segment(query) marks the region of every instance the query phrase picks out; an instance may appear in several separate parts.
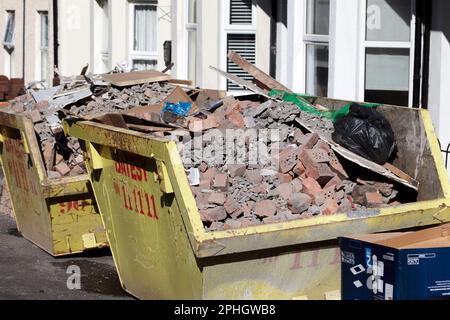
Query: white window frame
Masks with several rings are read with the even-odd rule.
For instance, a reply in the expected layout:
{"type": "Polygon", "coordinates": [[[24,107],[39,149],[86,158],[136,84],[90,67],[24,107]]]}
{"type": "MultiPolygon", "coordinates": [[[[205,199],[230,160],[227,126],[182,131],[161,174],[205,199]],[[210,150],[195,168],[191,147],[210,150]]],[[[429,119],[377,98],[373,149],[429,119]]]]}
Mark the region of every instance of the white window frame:
{"type": "Polygon", "coordinates": [[[358,81],[358,100],[363,101],[365,97],[365,92],[366,56],[366,48],[381,48],[404,49],[409,49],[410,53],[409,86],[408,108],[413,106],[414,72],[415,48],[416,17],[416,0],[411,0],[412,4],[411,9],[410,34],[410,41],[366,41],[367,21],[367,0],[363,0],[361,3],[359,15],[361,17],[360,36],[359,56],[358,81]]]}
{"type": "Polygon", "coordinates": [[[12,48],[14,48],[14,44],[16,29],[16,14],[15,10],[6,10],[5,15],[5,23],[3,31],[3,37],[2,41],[4,46],[9,46],[12,48]],[[6,41],[6,32],[8,27],[9,21],[9,14],[12,13],[14,18],[12,24],[13,28],[12,32],[11,41],[6,41]]]}
{"type": "Polygon", "coordinates": [[[196,34],[196,48],[195,67],[195,79],[190,79],[188,80],[195,80],[195,82],[198,82],[199,72],[198,67],[199,69],[198,63],[199,41],[198,42],[199,36],[199,26],[198,28],[199,20],[198,22],[199,16],[199,10],[200,0],[197,0],[196,15],[197,21],[194,23],[189,21],[189,14],[190,0],[184,0],[186,8],[185,13],[185,24],[186,32],[185,43],[186,53],[185,57],[186,67],[186,75],[189,79],[189,55],[190,54],[189,49],[189,43],[190,37],[191,32],[196,34]]]}
{"type": "MultiPolygon", "coordinates": [[[[227,54],[228,56],[227,47],[227,42],[228,34],[254,34],[256,39],[257,35],[256,29],[257,23],[257,10],[256,1],[252,0],[252,24],[230,24],[230,0],[221,0],[222,9],[220,7],[221,16],[220,14],[221,22],[221,26],[220,45],[220,51],[219,55],[221,63],[220,64],[222,70],[226,71],[227,67],[227,54]]],[[[244,95],[250,93],[248,90],[241,90],[239,91],[229,91],[228,94],[235,95],[244,95]]],[[[227,81],[224,77],[220,77],[220,86],[223,90],[227,90],[227,81]]],[[[258,55],[255,50],[255,64],[258,65],[258,55]]]]}
{"type": "Polygon", "coordinates": [[[102,61],[108,67],[110,63],[111,41],[111,12],[112,0],[103,0],[101,8],[102,12],[101,13],[102,19],[101,23],[102,37],[101,41],[102,41],[100,49],[100,53],[102,61]],[[105,10],[104,6],[107,5],[106,12],[106,27],[105,24],[105,10]],[[107,44],[107,49],[104,45],[105,40],[107,44]],[[106,28],[108,30],[105,30],[105,26],[106,28]]]}
{"type": "Polygon", "coordinates": [[[36,75],[37,73],[36,79],[39,81],[43,81],[43,84],[46,88],[50,84],[48,83],[49,79],[48,80],[49,74],[49,46],[50,38],[49,27],[50,29],[49,22],[50,24],[49,15],[49,11],[44,10],[42,11],[37,11],[37,30],[39,30],[39,36],[35,38],[37,38],[37,64],[36,75]],[[43,25],[42,21],[44,13],[47,17],[47,46],[42,46],[42,31],[43,25]],[[47,73],[43,74],[43,66],[42,62],[45,54],[47,61],[47,73]]]}
{"type": "MultiPolygon", "coordinates": [[[[158,13],[158,7],[157,2],[139,2],[135,1],[133,2],[129,2],[129,57],[130,67],[133,68],[134,60],[143,60],[147,61],[156,60],[156,67],[158,64],[158,52],[156,47],[156,51],[138,51],[134,50],[134,14],[136,6],[146,6],[155,7],[158,13]]],[[[156,21],[156,26],[158,25],[158,21],[156,21]]],[[[157,31],[154,36],[157,37],[157,31]]]]}

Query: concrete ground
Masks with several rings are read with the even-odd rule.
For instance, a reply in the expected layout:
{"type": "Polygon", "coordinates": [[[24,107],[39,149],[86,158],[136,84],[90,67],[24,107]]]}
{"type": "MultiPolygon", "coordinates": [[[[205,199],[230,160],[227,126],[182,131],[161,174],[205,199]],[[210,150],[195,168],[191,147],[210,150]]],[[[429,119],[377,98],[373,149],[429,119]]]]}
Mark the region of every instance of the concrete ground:
{"type": "Polygon", "coordinates": [[[94,300],[117,299],[134,299],[122,290],[112,257],[109,250],[66,258],[54,258],[24,238],[18,233],[14,219],[0,212],[0,299],[30,299],[37,300],[44,299],[67,300],[72,299],[77,300],[81,299],[94,300]],[[67,281],[70,275],[66,273],[69,266],[79,266],[81,273],[81,290],[68,290],[67,281]]]}

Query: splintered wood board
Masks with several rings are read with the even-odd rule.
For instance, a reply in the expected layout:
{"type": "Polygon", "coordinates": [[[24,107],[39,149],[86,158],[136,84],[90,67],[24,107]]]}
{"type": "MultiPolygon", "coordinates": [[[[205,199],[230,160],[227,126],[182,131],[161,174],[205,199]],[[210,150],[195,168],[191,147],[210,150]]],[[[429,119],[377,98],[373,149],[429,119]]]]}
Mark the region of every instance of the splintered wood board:
{"type": "Polygon", "coordinates": [[[153,70],[147,70],[143,71],[140,71],[124,73],[110,74],[105,74],[101,76],[103,80],[110,83],[115,86],[121,87],[137,85],[141,84],[154,82],[167,81],[171,80],[171,76],[161,72],[153,70]]]}

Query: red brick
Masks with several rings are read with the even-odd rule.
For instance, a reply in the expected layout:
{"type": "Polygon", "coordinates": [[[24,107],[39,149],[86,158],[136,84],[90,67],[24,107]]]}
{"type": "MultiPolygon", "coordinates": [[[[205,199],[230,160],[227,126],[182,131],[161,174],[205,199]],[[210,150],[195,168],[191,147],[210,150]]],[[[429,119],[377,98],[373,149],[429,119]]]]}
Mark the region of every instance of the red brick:
{"type": "Polygon", "coordinates": [[[299,176],[300,176],[306,172],[306,170],[304,166],[301,161],[297,161],[297,163],[293,170],[293,173],[299,176]]]}
{"type": "Polygon", "coordinates": [[[200,179],[200,187],[204,189],[210,189],[214,178],[217,173],[217,170],[214,168],[209,168],[206,172],[202,173],[200,179]]]}
{"type": "Polygon", "coordinates": [[[309,195],[301,193],[297,193],[292,195],[288,202],[288,208],[295,214],[299,214],[305,211],[310,207],[311,203],[311,198],[309,195]]]}
{"type": "Polygon", "coordinates": [[[330,160],[329,164],[331,169],[336,173],[338,174],[341,179],[348,179],[349,177],[347,173],[339,161],[337,157],[334,153],[335,152],[331,152],[330,155],[330,160]]]}
{"type": "Polygon", "coordinates": [[[264,200],[259,202],[258,202],[255,207],[255,214],[260,217],[267,217],[275,215],[277,211],[276,204],[276,202],[271,200],[264,200]]]}
{"type": "Polygon", "coordinates": [[[47,100],[43,100],[41,101],[37,103],[36,103],[35,107],[40,111],[44,111],[48,109],[49,107],[50,106],[48,101],[47,100]]]}
{"type": "Polygon", "coordinates": [[[41,114],[39,110],[35,109],[30,112],[29,111],[29,115],[33,123],[35,123],[39,122],[43,120],[41,114]]]}
{"type": "Polygon", "coordinates": [[[291,175],[287,174],[278,173],[278,180],[280,183],[281,184],[288,183],[292,181],[293,177],[291,175]]]}
{"type": "Polygon", "coordinates": [[[264,218],[263,221],[264,224],[271,224],[278,223],[286,221],[285,217],[277,214],[277,215],[272,216],[264,218]]]}
{"type": "Polygon", "coordinates": [[[230,165],[227,165],[229,173],[232,178],[239,176],[239,177],[244,175],[246,172],[246,165],[234,164],[230,165]]]}
{"type": "Polygon", "coordinates": [[[310,133],[302,137],[300,143],[307,149],[312,149],[319,139],[319,137],[317,133],[310,133]]]}
{"type": "Polygon", "coordinates": [[[64,158],[61,154],[57,153],[56,152],[55,159],[55,163],[56,165],[60,163],[64,160],[64,158]]]}
{"type": "Polygon", "coordinates": [[[55,171],[57,171],[62,176],[66,176],[71,170],[68,166],[64,161],[62,161],[54,167],[55,171]]]}
{"type": "Polygon", "coordinates": [[[277,188],[279,194],[283,199],[288,200],[291,196],[293,192],[293,187],[291,183],[283,183],[285,184],[280,184],[277,188]]]}
{"type": "Polygon", "coordinates": [[[342,180],[337,176],[335,176],[323,187],[326,188],[334,186],[337,189],[339,189],[342,184],[342,180]]]}
{"type": "Polygon", "coordinates": [[[202,162],[199,167],[199,169],[201,173],[205,173],[208,169],[208,167],[206,163],[204,162],[202,162]]]}
{"type": "Polygon", "coordinates": [[[331,171],[327,164],[323,163],[320,163],[313,167],[308,167],[306,171],[306,175],[309,177],[314,179],[322,186],[326,185],[335,175],[335,173],[331,171]]]}
{"type": "Polygon", "coordinates": [[[247,170],[245,174],[245,175],[249,181],[253,184],[257,184],[262,182],[263,178],[261,175],[261,170],[257,169],[253,170],[247,170]]]}
{"type": "Polygon", "coordinates": [[[302,153],[300,155],[300,159],[305,166],[322,163],[329,162],[330,158],[327,152],[321,149],[303,149],[302,153]]]}
{"type": "Polygon", "coordinates": [[[330,199],[326,201],[326,203],[321,207],[323,208],[322,213],[323,215],[327,216],[336,214],[339,210],[339,205],[337,201],[333,199],[330,199]]]}
{"type": "Polygon", "coordinates": [[[300,143],[303,141],[305,135],[300,129],[296,129],[294,133],[294,137],[293,137],[295,142],[300,143]]]}
{"type": "Polygon", "coordinates": [[[224,223],[215,221],[216,222],[212,222],[209,228],[210,231],[222,231],[224,228],[224,223]]]}
{"type": "Polygon", "coordinates": [[[344,198],[341,202],[339,207],[339,211],[344,213],[352,211],[352,207],[353,207],[351,202],[348,198],[344,198]]]}
{"type": "Polygon", "coordinates": [[[218,207],[210,209],[202,210],[200,212],[202,219],[202,221],[209,222],[219,221],[224,220],[227,218],[227,214],[224,208],[222,207],[218,207]]]}
{"type": "Polygon", "coordinates": [[[189,122],[189,130],[192,132],[199,132],[215,128],[219,128],[220,124],[219,120],[213,115],[209,115],[206,119],[194,119],[190,121],[189,122]]]}
{"type": "Polygon", "coordinates": [[[307,178],[301,180],[303,187],[303,192],[311,196],[313,196],[318,193],[320,193],[322,190],[321,186],[317,183],[317,181],[311,178],[307,178]]]}
{"type": "Polygon", "coordinates": [[[323,189],[321,192],[317,193],[313,196],[314,202],[315,204],[319,206],[325,203],[329,200],[332,199],[336,200],[336,194],[334,186],[323,189]]]}
{"type": "Polygon", "coordinates": [[[376,192],[368,192],[365,194],[367,206],[370,207],[376,207],[384,203],[383,198],[383,197],[380,193],[376,192]]]}
{"type": "Polygon", "coordinates": [[[297,156],[296,151],[297,153],[297,148],[293,147],[288,147],[279,154],[279,171],[282,173],[287,173],[292,170],[297,163],[297,156]]]}
{"type": "Polygon", "coordinates": [[[213,180],[213,184],[212,185],[214,189],[222,191],[227,191],[228,189],[229,183],[228,176],[225,174],[220,173],[216,174],[213,180]]]}
{"type": "Polygon", "coordinates": [[[227,219],[229,220],[225,221],[223,228],[223,230],[232,230],[241,228],[242,224],[240,221],[232,219],[227,219]]]}
{"type": "Polygon", "coordinates": [[[201,209],[207,209],[209,206],[209,201],[208,201],[210,193],[195,192],[195,198],[197,205],[198,208],[201,209]]]}
{"type": "Polygon", "coordinates": [[[81,175],[85,173],[85,171],[81,166],[77,165],[75,166],[71,169],[71,170],[69,174],[70,176],[74,176],[81,175]]]}
{"type": "Polygon", "coordinates": [[[294,194],[295,193],[297,193],[302,191],[303,189],[303,185],[300,179],[298,178],[295,179],[294,178],[292,182],[291,182],[294,194]]]}
{"type": "Polygon", "coordinates": [[[319,149],[324,150],[329,156],[332,152],[332,151],[329,145],[329,144],[324,141],[320,139],[319,140],[314,147],[314,149],[319,149]]]}
{"type": "Polygon", "coordinates": [[[241,207],[232,197],[228,197],[226,202],[224,204],[224,208],[228,214],[231,214],[235,212],[241,208],[241,207]]]}
{"type": "Polygon", "coordinates": [[[208,198],[208,202],[212,204],[219,205],[224,205],[225,202],[227,197],[225,193],[211,193],[209,197],[208,198]]]}
{"type": "Polygon", "coordinates": [[[261,183],[252,188],[252,191],[258,194],[267,194],[269,190],[269,187],[267,183],[261,183]]]}
{"type": "Polygon", "coordinates": [[[234,111],[228,114],[227,119],[230,122],[236,127],[240,129],[242,129],[246,127],[245,122],[245,120],[241,112],[237,110],[234,110],[234,111]]]}

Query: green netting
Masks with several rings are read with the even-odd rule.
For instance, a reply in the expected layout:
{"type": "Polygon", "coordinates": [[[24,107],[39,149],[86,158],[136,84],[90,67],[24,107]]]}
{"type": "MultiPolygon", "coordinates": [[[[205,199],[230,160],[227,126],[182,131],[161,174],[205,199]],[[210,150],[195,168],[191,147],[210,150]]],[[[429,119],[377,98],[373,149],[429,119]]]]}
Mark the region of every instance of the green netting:
{"type": "MultiPolygon", "coordinates": [[[[269,92],[269,97],[280,97],[284,101],[293,103],[298,106],[301,110],[319,117],[327,118],[334,122],[339,118],[348,115],[352,103],[347,104],[339,110],[335,111],[323,111],[319,110],[306,100],[304,99],[316,99],[317,97],[313,96],[291,93],[285,91],[275,89],[269,92]]],[[[380,104],[375,104],[365,103],[359,105],[371,108],[381,106],[380,104]]]]}

